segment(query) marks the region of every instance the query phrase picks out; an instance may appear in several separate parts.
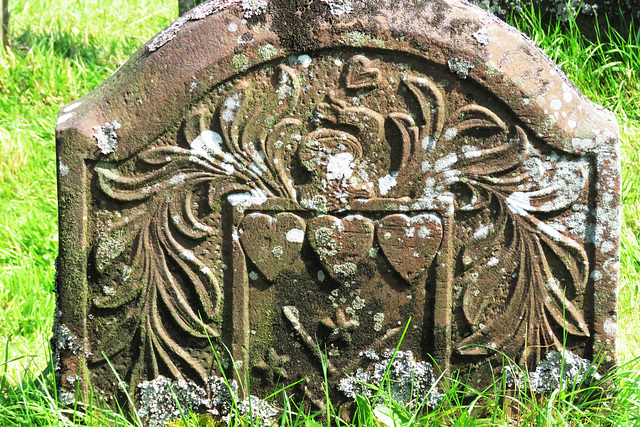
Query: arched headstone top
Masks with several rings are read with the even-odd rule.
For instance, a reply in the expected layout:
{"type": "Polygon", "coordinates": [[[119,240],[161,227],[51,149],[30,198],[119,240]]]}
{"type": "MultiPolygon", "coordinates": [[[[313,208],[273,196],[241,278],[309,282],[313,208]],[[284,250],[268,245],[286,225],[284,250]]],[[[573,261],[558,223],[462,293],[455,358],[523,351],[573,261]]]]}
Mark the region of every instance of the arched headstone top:
{"type": "MultiPolygon", "coordinates": [[[[393,2],[323,1],[312,2],[300,11],[296,9],[296,2],[212,0],[195,7],[153,38],[101,87],[83,100],[82,110],[102,123],[116,119],[107,113],[128,106],[129,121],[122,118],[121,139],[128,142],[129,133],[141,128],[161,133],[186,107],[212,88],[238,73],[267,62],[286,58],[291,55],[337,48],[351,48],[407,53],[434,64],[445,66],[464,79],[488,88],[496,98],[508,105],[516,115],[525,119],[534,133],[543,135],[549,144],[571,153],[595,152],[602,141],[616,137],[617,125],[612,114],[586,99],[551,60],[523,34],[482,9],[464,2],[440,0],[413,2],[411,6],[393,2]],[[149,104],[156,104],[157,114],[150,116],[149,104]],[[170,75],[165,74],[168,64],[173,64],[170,75]],[[106,103],[106,92],[114,94],[106,103]],[[112,98],[122,99],[117,106],[112,98]]],[[[72,121],[60,124],[59,131],[74,125],[72,121]]],[[[91,135],[91,124],[87,123],[86,136],[91,135]]]]}
{"type": "Polygon", "coordinates": [[[217,367],[212,353],[230,349],[232,358],[245,366],[254,391],[266,393],[279,380],[310,379],[298,391],[312,402],[321,402],[324,362],[335,394],[339,380],[359,368],[370,369],[375,355],[394,347],[411,317],[402,346],[419,360],[435,359],[442,371],[473,365],[479,382],[490,382],[492,365],[503,353],[530,370],[552,349],[567,349],[588,359],[601,352],[610,366],[615,360],[615,308],[619,245],[620,185],[617,125],[612,114],[587,100],[564,75],[528,38],[480,9],[461,1],[372,2],[317,0],[307,2],[218,0],[195,7],[153,38],[98,89],[61,110],[58,122],[58,144],[61,250],[58,285],[60,316],[54,349],[60,358],[61,386],[86,362],[94,387],[114,394],[108,360],[131,387],[163,375],[204,385],[217,367]]]}

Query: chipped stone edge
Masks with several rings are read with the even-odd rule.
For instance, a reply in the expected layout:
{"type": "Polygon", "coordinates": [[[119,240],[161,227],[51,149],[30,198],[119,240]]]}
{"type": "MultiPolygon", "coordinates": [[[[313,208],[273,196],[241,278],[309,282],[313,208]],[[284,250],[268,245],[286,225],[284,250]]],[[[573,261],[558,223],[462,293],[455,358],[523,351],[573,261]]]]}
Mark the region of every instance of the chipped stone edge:
{"type": "MultiPolygon", "coordinates": [[[[234,4],[240,4],[244,12],[244,17],[248,19],[255,16],[258,16],[266,12],[268,4],[268,0],[209,0],[199,5],[187,12],[158,34],[148,43],[147,48],[150,52],[156,51],[174,38],[186,22],[194,20],[200,20],[218,11],[221,11],[234,4]]],[[[332,14],[336,16],[351,13],[353,10],[352,0],[320,0],[328,5],[332,14]]]]}
{"type": "Polygon", "coordinates": [[[195,7],[180,17],[169,26],[156,35],[147,45],[148,51],[152,52],[157,50],[173,39],[178,33],[184,24],[189,21],[201,20],[214,13],[225,9],[234,4],[241,4],[245,14],[245,18],[249,18],[253,16],[258,16],[266,11],[267,4],[267,0],[210,0],[195,7]]]}

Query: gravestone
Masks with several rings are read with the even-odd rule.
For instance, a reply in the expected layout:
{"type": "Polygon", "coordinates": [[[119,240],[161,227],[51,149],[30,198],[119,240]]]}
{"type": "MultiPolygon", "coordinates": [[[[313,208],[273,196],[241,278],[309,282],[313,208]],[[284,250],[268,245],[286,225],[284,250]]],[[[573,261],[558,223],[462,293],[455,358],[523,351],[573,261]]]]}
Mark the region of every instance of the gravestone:
{"type": "Polygon", "coordinates": [[[603,357],[602,370],[615,364],[616,295],[619,261],[620,177],[617,126],[612,114],[587,100],[562,73],[530,40],[488,13],[463,1],[433,0],[406,3],[315,0],[306,2],[210,1],[191,10],[152,39],[98,89],[61,110],[57,130],[60,222],[60,251],[57,285],[59,311],[52,341],[61,396],[78,391],[124,402],[123,389],[138,397],[140,382],[165,377],[201,385],[224,370],[263,398],[279,385],[298,383],[289,391],[322,407],[325,375],[331,396],[339,401],[338,382],[361,369],[367,373],[385,351],[400,345],[403,355],[434,364],[435,375],[463,368],[474,384],[485,385],[507,357],[530,370],[550,351],[565,348],[584,358],[603,357]]]}

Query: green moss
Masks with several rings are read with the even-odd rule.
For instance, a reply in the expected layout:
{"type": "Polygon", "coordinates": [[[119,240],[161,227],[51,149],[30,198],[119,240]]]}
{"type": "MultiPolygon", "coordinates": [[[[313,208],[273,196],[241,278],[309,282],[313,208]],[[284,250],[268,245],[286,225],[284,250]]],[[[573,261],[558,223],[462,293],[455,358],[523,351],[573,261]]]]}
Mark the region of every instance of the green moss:
{"type": "Polygon", "coordinates": [[[359,31],[352,31],[345,34],[344,41],[348,44],[355,46],[365,46],[373,44],[380,48],[385,48],[385,42],[379,39],[374,38],[367,34],[359,31]]]}
{"type": "Polygon", "coordinates": [[[275,57],[279,54],[279,49],[270,44],[269,44],[259,47],[258,49],[258,53],[263,60],[266,61],[270,60],[275,57]]]}
{"type": "Polygon", "coordinates": [[[232,61],[234,67],[238,70],[245,71],[248,67],[249,59],[243,54],[237,54],[233,56],[232,61]]]}
{"type": "Polygon", "coordinates": [[[186,424],[184,420],[178,420],[168,423],[166,427],[219,427],[228,424],[219,419],[215,419],[211,414],[191,414],[190,418],[186,424]]]}

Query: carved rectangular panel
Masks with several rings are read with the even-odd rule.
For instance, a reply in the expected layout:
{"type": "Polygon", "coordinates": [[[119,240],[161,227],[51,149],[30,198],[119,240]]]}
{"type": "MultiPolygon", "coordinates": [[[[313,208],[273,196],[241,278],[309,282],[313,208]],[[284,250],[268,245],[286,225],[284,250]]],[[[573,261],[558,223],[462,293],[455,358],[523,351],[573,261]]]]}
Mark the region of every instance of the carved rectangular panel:
{"type": "Polygon", "coordinates": [[[396,6],[344,10],[321,0],[317,10],[296,11],[277,2],[254,9],[234,1],[205,3],[188,13],[154,39],[99,90],[61,110],[58,127],[61,251],[58,287],[60,315],[53,344],[59,363],[59,385],[68,393],[78,378],[87,393],[87,374],[94,389],[121,400],[113,369],[136,396],[138,383],[164,376],[206,386],[209,377],[224,370],[264,397],[278,385],[297,383],[292,392],[322,407],[325,370],[335,402],[347,398],[337,390],[340,379],[372,369],[381,353],[398,345],[418,360],[433,363],[440,372],[468,371],[480,385],[490,382],[504,355],[530,370],[551,350],[566,348],[587,359],[602,353],[605,367],[615,363],[615,288],[617,281],[619,226],[619,172],[616,128],[609,116],[589,102],[532,46],[499,23],[481,21],[478,9],[452,1],[437,13],[427,4],[411,24],[397,19],[396,6]],[[299,13],[305,20],[294,38],[287,25],[299,13]],[[354,30],[365,22],[377,23],[379,30],[354,30]]]}
{"type": "Polygon", "coordinates": [[[401,337],[405,348],[419,354],[426,352],[445,370],[449,367],[451,340],[448,331],[450,307],[449,299],[435,297],[439,295],[452,295],[451,247],[452,207],[450,200],[436,201],[432,207],[436,212],[418,209],[399,214],[396,198],[362,202],[356,209],[359,214],[340,213],[317,216],[306,211],[284,210],[288,200],[265,200],[258,211],[241,210],[231,235],[238,240],[234,243],[234,296],[241,302],[233,307],[237,319],[234,323],[234,358],[248,364],[254,390],[263,388],[266,395],[276,384],[308,377],[303,392],[312,401],[322,401],[324,376],[323,363],[331,380],[336,381],[360,367],[360,359],[396,347],[401,337]]]}

